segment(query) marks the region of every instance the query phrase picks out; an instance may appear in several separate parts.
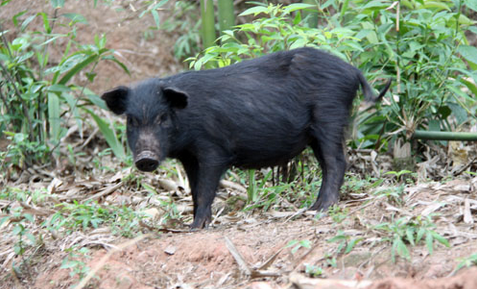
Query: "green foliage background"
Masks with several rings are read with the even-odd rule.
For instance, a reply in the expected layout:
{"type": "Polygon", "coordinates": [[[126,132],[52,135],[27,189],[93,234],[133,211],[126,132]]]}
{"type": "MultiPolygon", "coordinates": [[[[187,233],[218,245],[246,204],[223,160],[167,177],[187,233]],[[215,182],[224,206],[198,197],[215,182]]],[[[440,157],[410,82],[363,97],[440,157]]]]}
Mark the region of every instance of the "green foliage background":
{"type": "Polygon", "coordinates": [[[379,147],[386,149],[389,142],[403,137],[408,142],[416,129],[437,131],[444,130],[451,131],[475,121],[477,82],[476,64],[477,60],[477,48],[469,44],[465,33],[477,33],[476,23],[461,12],[477,10],[475,0],[437,1],[402,1],[394,2],[378,0],[370,1],[355,0],[337,1],[330,0],[323,3],[317,0],[315,5],[303,3],[281,5],[257,3],[239,15],[244,16],[254,16],[252,21],[237,26],[232,30],[227,31],[217,40],[216,45],[208,48],[200,56],[188,58],[191,68],[201,69],[206,65],[220,67],[272,52],[306,46],[314,47],[328,51],[359,67],[377,88],[389,78],[395,79],[392,91],[393,97],[387,97],[380,110],[370,113],[366,112],[361,115],[352,145],[356,147],[379,147]],[[318,26],[309,26],[314,23],[312,17],[318,17],[318,26]]]}

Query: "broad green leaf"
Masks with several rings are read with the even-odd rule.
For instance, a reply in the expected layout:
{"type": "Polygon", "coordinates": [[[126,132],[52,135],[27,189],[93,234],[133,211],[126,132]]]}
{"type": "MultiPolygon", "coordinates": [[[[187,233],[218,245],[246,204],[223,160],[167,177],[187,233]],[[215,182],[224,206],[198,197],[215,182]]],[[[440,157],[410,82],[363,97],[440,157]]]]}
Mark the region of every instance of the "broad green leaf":
{"type": "Polygon", "coordinates": [[[35,19],[37,15],[33,15],[28,17],[22,22],[21,29],[20,27],[21,31],[24,31],[31,22],[31,21],[35,19]]]}
{"type": "Polygon", "coordinates": [[[468,118],[467,111],[458,104],[456,103],[448,102],[447,104],[452,111],[452,113],[456,118],[458,125],[459,125],[465,122],[468,118]]]}
{"type": "Polygon", "coordinates": [[[158,12],[155,10],[151,10],[151,13],[153,17],[157,28],[160,28],[160,18],[158,12]]]}
{"type": "Polygon", "coordinates": [[[371,44],[376,44],[379,42],[376,34],[374,30],[374,26],[372,23],[368,22],[362,22],[361,24],[363,28],[370,31],[366,36],[366,37],[371,44]]]}
{"type": "Polygon", "coordinates": [[[466,6],[474,11],[477,11],[477,0],[464,0],[466,6]]]}
{"type": "Polygon", "coordinates": [[[64,5],[64,0],[51,0],[51,4],[53,7],[54,8],[62,8],[64,5]]]}
{"type": "Polygon", "coordinates": [[[469,30],[475,34],[477,34],[477,26],[471,26],[467,28],[469,29],[467,30],[469,30]]]}
{"type": "Polygon", "coordinates": [[[287,6],[284,7],[284,11],[287,13],[289,13],[293,12],[297,10],[300,10],[308,8],[313,8],[317,6],[309,4],[303,3],[294,3],[296,4],[291,4],[287,6]]]}
{"type": "Polygon", "coordinates": [[[42,12],[41,12],[37,14],[40,15],[41,15],[43,20],[44,29],[47,34],[51,33],[50,20],[49,22],[48,15],[46,13],[42,12]]]}
{"type": "Polygon", "coordinates": [[[22,215],[24,216],[23,217],[29,221],[32,222],[34,222],[34,218],[32,214],[26,213],[22,215]]]}
{"type": "Polygon", "coordinates": [[[298,48],[303,47],[307,44],[307,41],[305,39],[301,38],[297,40],[292,43],[289,48],[290,49],[298,48]]]}
{"type": "Polygon", "coordinates": [[[477,64],[477,48],[473,46],[467,45],[462,45],[458,47],[457,51],[467,60],[474,63],[475,64],[477,64]]]}
{"type": "Polygon", "coordinates": [[[239,14],[239,16],[244,16],[254,14],[254,16],[255,16],[261,13],[267,13],[268,15],[268,9],[267,7],[257,6],[255,7],[250,8],[239,14]]]}
{"type": "Polygon", "coordinates": [[[343,19],[343,18],[346,13],[348,7],[349,1],[350,0],[344,0],[342,7],[341,6],[340,18],[343,19]]]}
{"type": "Polygon", "coordinates": [[[71,91],[71,88],[67,86],[60,84],[53,84],[47,88],[49,92],[64,92],[71,91]]]}
{"type": "MultiPolygon", "coordinates": [[[[459,96],[466,100],[467,101],[471,102],[475,102],[475,99],[470,96],[466,93],[461,90],[462,89],[457,88],[454,86],[450,85],[446,85],[446,88],[450,90],[455,93],[455,96],[459,96]]],[[[457,101],[457,98],[456,99],[457,101]]]]}
{"type": "Polygon", "coordinates": [[[353,238],[355,239],[351,239],[348,243],[345,251],[345,254],[347,254],[351,252],[356,244],[360,242],[363,239],[361,238],[353,238]]]}
{"type": "Polygon", "coordinates": [[[60,15],[69,19],[75,23],[89,24],[86,18],[82,15],[77,13],[63,13],[65,14],[60,15]]]}
{"type": "Polygon", "coordinates": [[[477,88],[476,84],[470,81],[464,79],[460,79],[461,82],[473,93],[474,93],[475,96],[477,96],[477,88]]]}
{"type": "Polygon", "coordinates": [[[28,233],[25,234],[27,238],[31,243],[32,244],[36,244],[36,240],[37,241],[34,235],[30,233],[26,232],[28,233]]]}
{"type": "Polygon", "coordinates": [[[390,4],[379,0],[373,0],[375,1],[370,1],[362,7],[362,9],[373,9],[373,10],[382,8],[386,8],[391,5],[390,4]]]}
{"type": "Polygon", "coordinates": [[[436,8],[439,10],[443,10],[452,11],[452,9],[446,4],[442,2],[427,1],[420,7],[425,8],[436,8]]]}

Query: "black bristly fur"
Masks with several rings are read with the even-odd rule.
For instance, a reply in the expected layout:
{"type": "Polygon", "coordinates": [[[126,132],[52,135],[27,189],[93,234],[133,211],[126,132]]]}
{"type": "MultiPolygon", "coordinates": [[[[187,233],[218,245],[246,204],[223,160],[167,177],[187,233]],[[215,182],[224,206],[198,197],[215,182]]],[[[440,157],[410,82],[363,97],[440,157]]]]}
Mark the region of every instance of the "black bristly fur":
{"type": "Polygon", "coordinates": [[[160,161],[167,157],[179,159],[183,164],[189,180],[194,204],[194,221],[191,228],[202,228],[211,221],[211,206],[221,177],[228,167],[258,168],[282,164],[297,155],[307,146],[311,147],[323,170],[323,180],[317,200],[311,209],[322,210],[338,202],[340,187],[343,181],[346,165],[342,144],[343,137],[353,100],[361,84],[366,100],[377,101],[387,91],[390,82],[377,98],[359,70],[334,56],[312,48],[303,48],[284,52],[279,52],[219,69],[186,72],[166,78],[149,79],[132,88],[125,95],[123,89],[108,92],[103,96],[111,110],[118,111],[117,106],[124,104],[124,112],[128,117],[128,141],[135,158],[141,151],[150,151],[160,161]]]}

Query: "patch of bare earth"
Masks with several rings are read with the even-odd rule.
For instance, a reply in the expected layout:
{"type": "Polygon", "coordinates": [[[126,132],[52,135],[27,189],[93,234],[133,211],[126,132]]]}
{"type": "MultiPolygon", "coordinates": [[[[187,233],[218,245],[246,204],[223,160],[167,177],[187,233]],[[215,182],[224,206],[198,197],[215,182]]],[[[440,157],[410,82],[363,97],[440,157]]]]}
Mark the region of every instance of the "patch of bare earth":
{"type": "MultiPolygon", "coordinates": [[[[25,284],[25,288],[68,288],[79,283],[78,274],[71,275],[72,269],[60,268],[61,263],[67,254],[61,250],[77,243],[90,248],[90,257],[82,259],[89,268],[83,277],[88,288],[328,288],[421,288],[454,288],[471,289],[477,281],[476,269],[462,270],[455,276],[455,269],[461,259],[477,252],[477,231],[474,221],[477,210],[476,178],[466,181],[454,181],[447,184],[431,183],[407,187],[406,205],[397,207],[382,199],[374,199],[369,202],[365,199],[341,204],[349,211],[347,218],[340,223],[328,216],[317,219],[311,214],[300,214],[272,210],[268,212],[231,212],[227,214],[220,214],[222,203],[220,199],[216,202],[215,222],[210,229],[190,233],[185,225],[162,232],[152,230],[134,240],[112,237],[107,229],[94,230],[87,234],[79,232],[56,241],[45,235],[43,262],[36,265],[31,283],[25,284]],[[435,243],[432,255],[425,244],[409,246],[410,260],[398,257],[392,261],[392,244],[384,240],[382,233],[372,228],[372,224],[388,222],[392,211],[415,216],[438,215],[434,220],[436,224],[434,230],[448,239],[450,247],[435,243]],[[349,253],[337,253],[339,243],[329,241],[339,234],[361,239],[349,253]],[[315,266],[323,270],[319,278],[311,278],[305,271],[307,266],[315,266]],[[293,241],[309,241],[309,246],[287,246],[293,241]],[[333,255],[337,258],[331,263],[333,255]]],[[[121,194],[112,194],[102,201],[115,204],[126,191],[121,194]]],[[[223,187],[220,194],[239,194],[223,187]]],[[[190,207],[190,198],[176,201],[190,207]]],[[[61,191],[61,185],[56,189],[61,191]]]]}

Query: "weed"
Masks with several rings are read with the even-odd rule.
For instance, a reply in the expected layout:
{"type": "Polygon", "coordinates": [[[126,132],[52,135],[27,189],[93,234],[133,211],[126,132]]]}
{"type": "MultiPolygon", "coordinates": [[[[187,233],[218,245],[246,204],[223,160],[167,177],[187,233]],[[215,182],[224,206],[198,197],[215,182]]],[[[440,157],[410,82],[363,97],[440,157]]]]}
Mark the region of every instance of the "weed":
{"type": "Polygon", "coordinates": [[[63,259],[62,264],[60,268],[65,269],[70,269],[70,276],[78,276],[79,280],[83,279],[88,273],[89,273],[90,269],[83,260],[91,257],[88,255],[89,251],[87,248],[83,247],[76,251],[74,247],[66,250],[68,252],[68,256],[63,259]]]}
{"type": "MultiPolygon", "coordinates": [[[[402,170],[397,172],[395,171],[389,171],[384,174],[387,175],[391,175],[395,177],[398,182],[402,182],[403,180],[403,176],[408,175],[412,176],[415,180],[415,175],[417,175],[412,173],[414,172],[407,170],[402,170]]],[[[406,180],[408,180],[407,178],[406,180]]]]}
{"type": "Polygon", "coordinates": [[[291,253],[294,254],[301,248],[311,249],[311,241],[309,240],[293,240],[289,242],[286,247],[294,247],[291,249],[291,253]]]}
{"type": "Polygon", "coordinates": [[[332,257],[334,256],[328,253],[325,253],[324,259],[325,257],[325,262],[326,266],[330,267],[337,268],[337,262],[336,257],[332,257]]]}
{"type": "Polygon", "coordinates": [[[432,221],[431,216],[418,216],[414,217],[403,217],[392,221],[379,224],[372,228],[385,236],[381,240],[392,244],[391,253],[393,262],[395,262],[396,255],[408,260],[410,260],[411,256],[409,251],[408,244],[412,246],[418,245],[421,241],[425,243],[429,253],[432,254],[433,252],[434,243],[437,242],[448,247],[450,246],[447,239],[432,229],[437,226],[432,221]]]}
{"type": "MultiPolygon", "coordinates": [[[[113,61],[128,73],[127,68],[115,58],[113,50],[106,48],[106,37],[95,35],[93,44],[83,45],[76,42],[76,24],[85,22],[84,17],[70,12],[67,17],[58,17],[58,13],[65,1],[53,1],[52,4],[55,8],[52,16],[42,12],[28,16],[20,23],[20,16],[27,16],[29,12],[25,10],[11,18],[16,30],[4,30],[0,25],[0,34],[2,45],[0,45],[0,114],[0,137],[6,136],[11,140],[6,154],[1,157],[8,160],[8,164],[0,163],[3,167],[10,163],[22,169],[36,163],[46,163],[59,154],[60,140],[66,135],[70,119],[75,121],[78,127],[82,129],[83,121],[78,109],[91,114],[114,152],[120,159],[124,158],[124,148],[117,140],[115,132],[110,128],[109,124],[86,107],[93,104],[105,107],[101,100],[84,86],[79,86],[73,83],[74,77],[83,72],[90,82],[93,82],[96,75],[94,71],[100,61],[113,61]],[[65,49],[60,53],[61,57],[54,62],[50,61],[51,55],[51,47],[60,41],[67,42],[65,49]],[[28,25],[36,18],[41,18],[43,25],[41,31],[36,31],[28,25]],[[55,33],[54,30],[58,25],[70,30],[62,34],[55,33]]],[[[8,1],[3,1],[1,5],[9,5],[8,1]]]]}
{"type": "Polygon", "coordinates": [[[58,231],[68,230],[66,233],[79,229],[86,231],[90,228],[97,228],[101,225],[107,225],[111,226],[114,233],[126,236],[132,236],[141,229],[138,225],[139,221],[143,219],[145,215],[130,208],[123,206],[119,207],[113,206],[101,206],[95,202],[88,201],[81,203],[74,201],[72,204],[64,203],[57,205],[60,209],[54,214],[49,217],[42,225],[49,230],[58,231]]]}
{"type": "Polygon", "coordinates": [[[324,269],[316,265],[305,264],[305,273],[309,275],[310,277],[315,278],[322,277],[324,273],[324,269]]]}
{"type": "Polygon", "coordinates": [[[332,205],[334,206],[329,207],[328,212],[329,215],[332,219],[335,224],[339,224],[345,220],[349,212],[349,209],[345,207],[340,207],[337,205],[332,205]]]}
{"type": "Polygon", "coordinates": [[[326,241],[331,243],[334,242],[338,243],[338,247],[336,251],[337,254],[342,254],[340,253],[346,254],[350,253],[357,244],[363,240],[363,238],[362,237],[358,238],[352,238],[351,236],[347,235],[342,231],[341,230],[336,234],[337,235],[326,241]]]}
{"type": "Polygon", "coordinates": [[[459,259],[461,260],[458,261],[460,261],[454,270],[455,273],[464,267],[466,267],[477,266],[477,253],[474,253],[467,257],[459,259]]]}
{"type": "Polygon", "coordinates": [[[405,186],[406,185],[402,184],[401,185],[393,187],[386,187],[378,189],[372,193],[378,198],[386,198],[390,203],[402,206],[404,202],[403,199],[405,186]]]}

